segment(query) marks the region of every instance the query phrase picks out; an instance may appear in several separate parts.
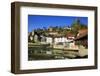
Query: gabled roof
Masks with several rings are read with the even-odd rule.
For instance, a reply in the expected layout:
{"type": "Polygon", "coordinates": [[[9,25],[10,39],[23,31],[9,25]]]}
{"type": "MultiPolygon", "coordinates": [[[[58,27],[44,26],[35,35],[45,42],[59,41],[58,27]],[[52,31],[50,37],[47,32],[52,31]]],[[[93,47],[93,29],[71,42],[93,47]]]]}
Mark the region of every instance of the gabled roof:
{"type": "Polygon", "coordinates": [[[82,29],[84,30],[79,30],[78,36],[73,40],[76,40],[80,39],[88,35],[88,30],[86,29],[82,29]]]}

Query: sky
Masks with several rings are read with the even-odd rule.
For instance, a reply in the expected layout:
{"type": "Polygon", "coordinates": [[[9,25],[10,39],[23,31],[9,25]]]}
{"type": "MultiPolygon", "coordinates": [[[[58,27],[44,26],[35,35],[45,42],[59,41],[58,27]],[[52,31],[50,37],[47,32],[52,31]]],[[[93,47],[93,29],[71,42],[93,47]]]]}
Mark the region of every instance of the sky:
{"type": "Polygon", "coordinates": [[[45,15],[28,15],[28,32],[30,32],[36,29],[41,28],[42,30],[43,27],[47,28],[51,26],[71,26],[74,21],[78,18],[82,24],[88,25],[88,17],[82,17],[68,16],[53,16],[47,15],[49,16],[45,15]]]}

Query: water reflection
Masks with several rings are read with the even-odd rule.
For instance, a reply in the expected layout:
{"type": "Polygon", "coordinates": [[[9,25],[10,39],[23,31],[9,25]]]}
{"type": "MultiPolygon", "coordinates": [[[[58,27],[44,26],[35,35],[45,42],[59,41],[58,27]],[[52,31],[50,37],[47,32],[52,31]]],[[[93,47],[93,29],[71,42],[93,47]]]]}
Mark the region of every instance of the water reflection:
{"type": "Polygon", "coordinates": [[[55,47],[49,44],[31,44],[33,45],[29,45],[28,50],[28,60],[49,60],[62,59],[72,59],[83,58],[87,58],[87,55],[85,55],[81,57],[80,55],[79,57],[79,50],[78,49],[74,49],[73,51],[73,49],[59,48],[53,48],[55,47]]]}

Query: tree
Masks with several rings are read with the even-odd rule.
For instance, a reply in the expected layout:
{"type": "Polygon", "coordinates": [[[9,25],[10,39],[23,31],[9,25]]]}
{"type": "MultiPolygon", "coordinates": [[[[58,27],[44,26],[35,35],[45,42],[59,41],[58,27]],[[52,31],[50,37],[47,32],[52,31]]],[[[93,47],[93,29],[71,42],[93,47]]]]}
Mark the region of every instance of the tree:
{"type": "Polygon", "coordinates": [[[72,28],[71,32],[75,34],[76,36],[78,32],[78,31],[82,29],[87,29],[87,26],[86,25],[81,23],[79,19],[77,18],[72,24],[71,28],[72,28]]]}

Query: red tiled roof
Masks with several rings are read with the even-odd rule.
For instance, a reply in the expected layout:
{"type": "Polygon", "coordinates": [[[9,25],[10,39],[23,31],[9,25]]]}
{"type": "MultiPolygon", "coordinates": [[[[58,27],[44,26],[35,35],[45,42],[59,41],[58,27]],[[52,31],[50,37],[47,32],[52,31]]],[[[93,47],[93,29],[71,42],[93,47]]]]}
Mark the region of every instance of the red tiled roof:
{"type": "Polygon", "coordinates": [[[87,29],[83,29],[78,31],[80,35],[81,34],[86,33],[89,31],[87,29]]]}
{"type": "Polygon", "coordinates": [[[65,35],[67,36],[65,37],[75,37],[75,35],[71,33],[69,33],[65,35]]]}
{"type": "Polygon", "coordinates": [[[86,29],[82,30],[79,30],[79,34],[78,32],[79,36],[78,36],[74,39],[77,40],[84,37],[88,35],[88,30],[86,29]]]}

